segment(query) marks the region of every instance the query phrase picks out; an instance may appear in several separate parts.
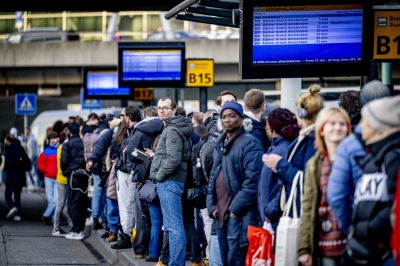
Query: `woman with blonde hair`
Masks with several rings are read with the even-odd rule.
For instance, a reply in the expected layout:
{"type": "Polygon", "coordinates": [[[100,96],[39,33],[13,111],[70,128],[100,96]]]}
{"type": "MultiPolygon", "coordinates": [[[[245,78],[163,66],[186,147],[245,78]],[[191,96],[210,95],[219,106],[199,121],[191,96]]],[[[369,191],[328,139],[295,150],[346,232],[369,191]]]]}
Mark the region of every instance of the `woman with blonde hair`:
{"type": "Polygon", "coordinates": [[[304,195],[301,204],[303,212],[300,218],[300,231],[298,251],[300,263],[304,266],[318,265],[329,266],[334,266],[341,265],[341,261],[345,251],[346,243],[346,237],[340,229],[338,225],[336,217],[330,207],[327,200],[327,187],[332,165],[336,157],[336,149],[342,140],[351,133],[351,124],[350,119],[346,111],[339,107],[331,107],[322,110],[317,117],[315,125],[315,142],[316,152],[307,163],[305,175],[304,195]]]}

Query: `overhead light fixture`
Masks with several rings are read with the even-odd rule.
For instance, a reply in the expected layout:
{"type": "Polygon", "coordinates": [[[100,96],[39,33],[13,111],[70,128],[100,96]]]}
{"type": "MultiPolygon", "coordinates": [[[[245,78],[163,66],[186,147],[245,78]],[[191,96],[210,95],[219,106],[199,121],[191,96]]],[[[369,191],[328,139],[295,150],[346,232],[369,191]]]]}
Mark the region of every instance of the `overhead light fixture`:
{"type": "Polygon", "coordinates": [[[39,87],[37,92],[38,96],[61,96],[62,92],[62,91],[60,87],[52,88],[45,88],[39,87]]]}
{"type": "Polygon", "coordinates": [[[239,28],[240,22],[240,5],[239,0],[224,1],[218,0],[186,0],[173,8],[165,14],[165,18],[168,19],[175,17],[176,19],[209,24],[231,27],[235,28],[239,28]]]}

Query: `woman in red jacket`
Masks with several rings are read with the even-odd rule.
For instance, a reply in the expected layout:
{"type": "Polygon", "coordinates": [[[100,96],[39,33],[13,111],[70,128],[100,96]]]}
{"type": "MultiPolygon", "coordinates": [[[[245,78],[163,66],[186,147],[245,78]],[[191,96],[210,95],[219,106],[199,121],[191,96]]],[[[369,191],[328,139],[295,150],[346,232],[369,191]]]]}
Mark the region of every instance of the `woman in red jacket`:
{"type": "Polygon", "coordinates": [[[48,203],[47,207],[42,216],[42,221],[46,224],[50,225],[55,210],[57,199],[56,179],[57,175],[57,148],[59,145],[59,138],[57,132],[50,132],[48,135],[49,143],[50,143],[40,155],[38,162],[38,169],[44,174],[46,198],[48,203]]]}

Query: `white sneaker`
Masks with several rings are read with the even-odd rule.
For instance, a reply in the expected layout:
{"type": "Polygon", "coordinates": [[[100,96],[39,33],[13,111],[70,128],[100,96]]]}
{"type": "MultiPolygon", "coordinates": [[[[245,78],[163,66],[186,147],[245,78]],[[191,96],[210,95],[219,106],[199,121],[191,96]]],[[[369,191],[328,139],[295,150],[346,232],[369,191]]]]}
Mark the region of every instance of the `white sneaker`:
{"type": "Polygon", "coordinates": [[[13,218],[13,221],[17,222],[21,221],[21,216],[17,215],[16,214],[13,218]]]}
{"type": "Polygon", "coordinates": [[[90,217],[86,218],[85,222],[85,226],[92,226],[93,224],[93,219],[90,215],[90,217]]]}
{"type": "Polygon", "coordinates": [[[15,207],[14,207],[10,209],[6,217],[8,219],[10,219],[14,217],[18,211],[19,210],[15,207]]]}
{"type": "Polygon", "coordinates": [[[65,238],[73,240],[81,240],[85,238],[86,236],[85,232],[83,231],[82,231],[78,233],[72,232],[66,235],[65,234],[65,238]]]}
{"type": "Polygon", "coordinates": [[[64,238],[70,239],[74,239],[74,238],[76,234],[75,232],[70,232],[64,236],[66,237],[64,238]]]}
{"type": "Polygon", "coordinates": [[[52,231],[52,236],[66,236],[66,234],[61,232],[62,231],[57,230],[59,231],[52,231]]]}
{"type": "Polygon", "coordinates": [[[85,238],[86,238],[86,236],[85,231],[82,231],[76,234],[76,240],[81,240],[85,238]]]}

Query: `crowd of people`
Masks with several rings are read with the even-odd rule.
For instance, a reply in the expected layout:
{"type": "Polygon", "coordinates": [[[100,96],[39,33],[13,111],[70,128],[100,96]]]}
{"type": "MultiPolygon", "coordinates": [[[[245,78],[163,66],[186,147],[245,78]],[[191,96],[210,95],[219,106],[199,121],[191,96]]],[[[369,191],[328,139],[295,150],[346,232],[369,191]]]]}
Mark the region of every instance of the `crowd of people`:
{"type": "Polygon", "coordinates": [[[86,121],[72,117],[69,122],[52,128],[47,135],[47,145],[40,155],[28,156],[17,138],[11,134],[6,137],[5,144],[6,199],[9,209],[7,219],[20,220],[21,201],[20,194],[25,182],[25,171],[32,171],[31,160],[43,175],[48,206],[41,217],[44,223],[53,225],[52,235],[80,241],[85,238],[85,222],[90,215],[94,230],[104,229],[103,238],[115,249],[133,248],[135,258],[163,265],[184,265],[187,259],[194,265],[245,265],[248,245],[248,226],[262,226],[266,221],[275,231],[291,196],[295,193],[293,212],[300,216],[300,224],[296,255],[301,265],[395,265],[400,251],[400,209],[396,204],[400,199],[397,180],[400,176],[400,96],[392,96],[388,87],[376,80],[364,85],[360,92],[350,91],[341,96],[338,107],[325,107],[318,84],[310,86],[308,92],[297,99],[295,114],[287,109],[265,104],[263,92],[257,89],[246,91],[243,107],[231,91],[223,91],[216,100],[218,109],[188,114],[170,97],[159,98],[156,107],[150,106],[142,110],[135,106],[128,106],[116,117],[91,113],[86,121]],[[68,219],[68,233],[59,228],[63,212],[68,219]],[[94,187],[89,200],[88,192],[90,184],[94,187]]]}

